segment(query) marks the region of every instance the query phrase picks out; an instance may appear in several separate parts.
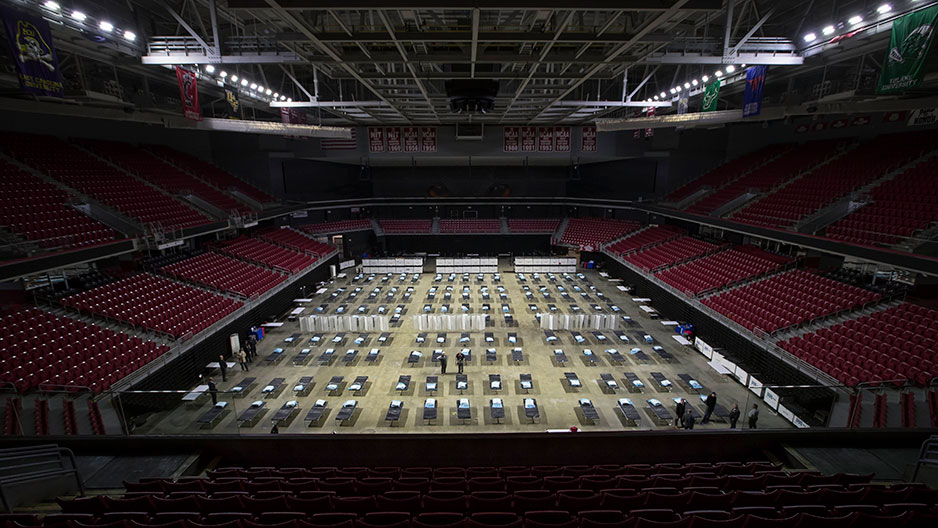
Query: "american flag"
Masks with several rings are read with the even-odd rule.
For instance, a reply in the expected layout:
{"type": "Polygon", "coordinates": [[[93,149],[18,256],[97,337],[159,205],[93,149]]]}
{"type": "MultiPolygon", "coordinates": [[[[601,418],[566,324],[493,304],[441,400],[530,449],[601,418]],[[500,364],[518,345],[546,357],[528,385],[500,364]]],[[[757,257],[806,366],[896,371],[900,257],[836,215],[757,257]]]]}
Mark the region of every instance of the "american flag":
{"type": "Polygon", "coordinates": [[[324,138],[320,140],[322,150],[355,150],[357,147],[357,137],[355,128],[351,128],[351,136],[349,139],[339,138],[324,138]]]}

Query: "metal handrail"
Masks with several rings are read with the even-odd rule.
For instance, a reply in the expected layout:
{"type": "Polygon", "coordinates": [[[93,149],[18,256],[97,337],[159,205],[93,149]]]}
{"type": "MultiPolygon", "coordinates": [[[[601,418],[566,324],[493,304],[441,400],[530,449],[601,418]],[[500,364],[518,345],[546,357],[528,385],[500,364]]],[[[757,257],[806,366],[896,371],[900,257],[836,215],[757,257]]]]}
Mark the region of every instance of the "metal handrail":
{"type": "Polygon", "coordinates": [[[9,513],[14,512],[4,490],[7,485],[16,484],[58,476],[74,475],[81,496],[85,495],[83,482],[72,451],[55,445],[42,445],[19,448],[15,448],[0,450],[0,465],[5,473],[0,474],[0,500],[9,513]],[[54,463],[58,464],[59,468],[39,469],[48,465],[50,455],[55,457],[54,463]],[[64,465],[66,460],[70,462],[71,468],[64,465]]]}

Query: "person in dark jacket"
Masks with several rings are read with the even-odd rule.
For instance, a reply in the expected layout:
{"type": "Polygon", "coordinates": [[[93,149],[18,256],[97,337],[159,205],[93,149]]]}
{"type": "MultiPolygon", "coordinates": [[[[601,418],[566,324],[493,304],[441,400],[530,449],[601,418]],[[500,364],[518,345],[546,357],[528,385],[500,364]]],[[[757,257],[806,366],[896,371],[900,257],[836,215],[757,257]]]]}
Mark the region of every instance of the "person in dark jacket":
{"type": "Polygon", "coordinates": [[[680,427],[685,413],[686,407],[686,400],[682,398],[676,405],[676,425],[680,427]]]}
{"type": "Polygon", "coordinates": [[[211,397],[213,405],[217,404],[217,387],[213,379],[214,378],[208,378],[207,384],[208,386],[208,391],[211,397]]]}
{"type": "Polygon", "coordinates": [[[682,421],[684,429],[689,430],[693,429],[696,421],[691,412],[687,411],[682,421]]]}
{"type": "Polygon", "coordinates": [[[704,416],[702,417],[701,424],[707,424],[713,412],[717,402],[717,396],[715,392],[711,392],[704,401],[706,408],[704,416]]]}
{"type": "Polygon", "coordinates": [[[748,413],[748,421],[750,429],[757,429],[757,423],[759,415],[759,410],[757,404],[753,404],[752,408],[748,413]]]}
{"type": "Polygon", "coordinates": [[[223,381],[226,381],[227,363],[223,355],[219,355],[218,360],[220,370],[223,381]]]}
{"type": "Polygon", "coordinates": [[[444,352],[440,354],[439,360],[441,368],[441,374],[446,374],[447,363],[448,361],[447,356],[445,352],[444,352]]]}
{"type": "Polygon", "coordinates": [[[729,413],[730,427],[731,429],[735,429],[738,420],[740,416],[740,411],[737,404],[735,404],[729,413]]]}
{"type": "Polygon", "coordinates": [[[462,374],[464,366],[465,356],[462,351],[458,351],[455,357],[457,364],[458,374],[462,374]]]}

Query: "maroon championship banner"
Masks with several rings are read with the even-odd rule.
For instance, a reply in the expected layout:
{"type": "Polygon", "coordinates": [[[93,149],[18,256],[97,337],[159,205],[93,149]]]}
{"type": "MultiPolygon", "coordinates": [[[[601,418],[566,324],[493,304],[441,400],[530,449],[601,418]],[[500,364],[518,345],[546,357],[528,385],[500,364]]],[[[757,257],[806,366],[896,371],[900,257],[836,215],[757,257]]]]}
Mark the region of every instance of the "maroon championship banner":
{"type": "Polygon", "coordinates": [[[537,132],[535,127],[521,127],[521,152],[535,152],[537,149],[536,144],[537,132]]]}
{"type": "Polygon", "coordinates": [[[398,127],[387,127],[385,131],[387,147],[387,152],[402,152],[401,133],[401,129],[398,127]]]}
{"type": "Polygon", "coordinates": [[[520,148],[520,127],[504,127],[504,144],[503,148],[504,152],[519,152],[520,148]]]}
{"type": "Polygon", "coordinates": [[[423,152],[437,152],[437,127],[421,127],[421,146],[423,152]]]}
{"type": "Polygon", "coordinates": [[[570,127],[563,127],[559,126],[554,128],[555,144],[555,151],[560,152],[569,152],[571,149],[571,131],[570,127]]]}
{"type": "Polygon", "coordinates": [[[404,152],[419,152],[419,129],[416,127],[403,127],[403,148],[404,152]]]}
{"type": "Polygon", "coordinates": [[[383,133],[384,129],[380,127],[368,127],[369,151],[373,153],[384,152],[384,135],[383,133]]]}
{"type": "Polygon", "coordinates": [[[202,117],[198,99],[198,91],[195,73],[189,70],[176,66],[175,68],[177,76],[182,104],[184,117],[193,120],[200,121],[202,117]]]}
{"type": "Polygon", "coordinates": [[[597,131],[595,126],[587,126],[582,128],[581,141],[581,152],[597,152],[597,131]]]}
{"type": "MultiPolygon", "coordinates": [[[[656,107],[652,106],[651,107],[647,107],[646,112],[646,117],[654,117],[656,112],[656,107]]],[[[649,127],[645,129],[645,137],[653,137],[654,133],[654,129],[649,127]]]]}
{"type": "Polygon", "coordinates": [[[553,127],[538,127],[538,152],[549,152],[553,151],[553,127]]]}

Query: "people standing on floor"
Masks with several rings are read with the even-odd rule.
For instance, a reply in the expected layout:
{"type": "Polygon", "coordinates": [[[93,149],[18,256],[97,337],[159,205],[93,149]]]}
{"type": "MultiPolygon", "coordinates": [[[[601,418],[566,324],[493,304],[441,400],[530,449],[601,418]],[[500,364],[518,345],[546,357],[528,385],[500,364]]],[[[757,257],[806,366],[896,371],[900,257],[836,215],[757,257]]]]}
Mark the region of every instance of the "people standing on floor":
{"type": "Polygon", "coordinates": [[[458,374],[463,374],[463,370],[464,366],[465,356],[462,351],[458,351],[455,357],[457,362],[457,363],[458,374]]]}
{"type": "Polygon", "coordinates": [[[217,387],[213,379],[214,378],[209,377],[207,383],[208,387],[208,391],[211,397],[213,405],[217,404],[217,387]]]}
{"type": "Polygon", "coordinates": [[[442,352],[439,358],[439,360],[441,368],[441,372],[442,374],[446,374],[447,362],[447,356],[445,352],[442,352]]]}
{"type": "Polygon", "coordinates": [[[749,428],[753,429],[757,428],[757,423],[759,415],[759,410],[757,404],[753,404],[752,409],[748,413],[748,418],[749,428]]]}
{"type": "Polygon", "coordinates": [[[734,404],[733,407],[729,413],[730,427],[731,429],[735,429],[738,420],[741,414],[737,404],[734,404]]]}
{"type": "Polygon", "coordinates": [[[244,349],[241,349],[238,354],[238,360],[242,371],[248,371],[249,369],[247,366],[247,355],[244,349]]]}
{"type": "Polygon", "coordinates": [[[676,405],[676,417],[675,424],[677,427],[681,427],[683,418],[685,413],[687,403],[685,399],[682,398],[676,405]]]}
{"type": "Polygon", "coordinates": [[[685,430],[692,430],[696,421],[691,411],[687,411],[683,419],[682,423],[685,430]]]}
{"type": "Polygon", "coordinates": [[[218,361],[220,370],[223,381],[226,381],[227,363],[223,355],[218,355],[218,361]]]}
{"type": "Polygon", "coordinates": [[[706,407],[705,413],[701,421],[701,424],[707,424],[715,408],[717,401],[717,396],[715,392],[711,392],[707,397],[704,402],[706,407]]]}
{"type": "Polygon", "coordinates": [[[256,357],[256,342],[257,342],[255,334],[249,332],[246,342],[247,348],[247,354],[249,361],[255,357],[256,357]]]}

